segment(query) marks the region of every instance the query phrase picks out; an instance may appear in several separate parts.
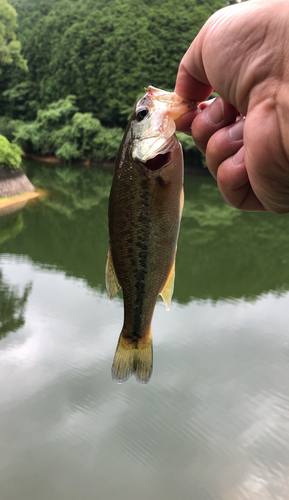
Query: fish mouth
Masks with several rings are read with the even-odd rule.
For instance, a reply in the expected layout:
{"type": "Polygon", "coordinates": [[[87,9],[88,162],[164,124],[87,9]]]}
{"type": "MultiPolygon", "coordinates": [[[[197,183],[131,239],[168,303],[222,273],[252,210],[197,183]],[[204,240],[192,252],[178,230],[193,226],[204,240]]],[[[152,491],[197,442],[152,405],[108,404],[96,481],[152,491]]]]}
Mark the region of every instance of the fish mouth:
{"type": "Polygon", "coordinates": [[[161,153],[157,155],[153,158],[148,160],[144,163],[145,167],[152,172],[155,172],[161,169],[167,165],[170,161],[171,157],[171,153],[170,151],[163,154],[161,153]]]}
{"type": "Polygon", "coordinates": [[[159,174],[162,169],[169,167],[172,163],[173,155],[173,151],[181,147],[179,142],[177,138],[174,134],[157,153],[153,157],[149,158],[145,161],[141,161],[148,174],[154,175],[154,173],[159,174]]]}

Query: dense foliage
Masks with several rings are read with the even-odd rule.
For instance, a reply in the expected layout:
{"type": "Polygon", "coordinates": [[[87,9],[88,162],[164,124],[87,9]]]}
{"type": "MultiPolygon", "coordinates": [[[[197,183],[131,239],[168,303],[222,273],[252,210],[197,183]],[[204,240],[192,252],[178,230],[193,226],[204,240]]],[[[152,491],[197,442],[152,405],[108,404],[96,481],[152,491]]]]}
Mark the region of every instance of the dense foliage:
{"type": "Polygon", "coordinates": [[[6,137],[0,135],[0,168],[4,166],[9,167],[15,168],[19,168],[21,163],[21,156],[23,153],[20,147],[16,144],[11,144],[6,137]]]}
{"type": "Polygon", "coordinates": [[[93,117],[91,113],[80,113],[75,104],[75,96],[69,96],[64,100],[60,100],[47,106],[46,109],[38,111],[36,120],[30,123],[23,123],[18,126],[15,135],[16,142],[21,145],[26,152],[33,152],[43,155],[54,155],[61,159],[67,160],[76,159],[93,159],[97,161],[114,159],[117,153],[118,147],[123,134],[122,130],[117,128],[109,129],[103,127],[98,119],[93,117]]]}
{"type": "Polygon", "coordinates": [[[14,63],[23,70],[27,72],[27,65],[21,53],[21,46],[20,42],[16,38],[16,30],[18,27],[16,21],[17,15],[15,9],[5,0],[0,0],[0,72],[2,67],[14,63]]]}
{"type": "MultiPolygon", "coordinates": [[[[79,112],[85,114],[84,121],[97,119],[106,127],[125,126],[128,115],[137,98],[149,84],[168,90],[173,89],[180,59],[195,36],[208,17],[216,10],[232,2],[223,0],[150,0],[70,0],[9,0],[18,13],[19,30],[17,35],[22,45],[23,56],[28,62],[28,73],[16,66],[5,66],[0,81],[0,116],[6,116],[10,119],[28,121],[36,120],[36,126],[41,125],[38,110],[53,111],[50,105],[73,95],[79,112]]],[[[71,139],[65,136],[66,147],[55,143],[52,149],[60,151],[63,157],[68,157],[68,148],[73,157],[80,157],[79,142],[76,150],[71,147],[71,139]]],[[[43,143],[37,151],[51,151],[51,144],[43,143]]],[[[70,129],[77,127],[75,123],[70,123],[70,129]]]]}
{"type": "Polygon", "coordinates": [[[4,75],[5,85],[5,113],[12,113],[11,117],[24,119],[29,112],[30,101],[36,117],[36,110],[71,94],[77,96],[77,102],[82,112],[93,112],[105,125],[125,124],[127,117],[127,107],[132,106],[138,94],[143,92],[143,88],[151,84],[168,90],[173,89],[178,65],[183,54],[205,21],[215,10],[227,4],[223,0],[185,0],[176,3],[175,0],[138,0],[75,0],[10,0],[11,4],[17,9],[20,28],[18,34],[29,69],[27,76],[15,68],[4,75]]]}

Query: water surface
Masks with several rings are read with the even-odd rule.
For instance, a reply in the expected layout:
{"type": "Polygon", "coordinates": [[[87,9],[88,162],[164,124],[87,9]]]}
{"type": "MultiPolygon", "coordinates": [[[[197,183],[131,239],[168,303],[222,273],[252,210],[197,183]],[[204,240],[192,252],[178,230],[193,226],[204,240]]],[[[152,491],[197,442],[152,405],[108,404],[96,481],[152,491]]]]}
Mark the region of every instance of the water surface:
{"type": "Polygon", "coordinates": [[[160,300],[157,304],[152,326],[154,347],[154,371],[148,386],[138,385],[133,377],[120,386],[111,381],[110,370],[123,318],[123,307],[121,296],[109,302],[106,295],[104,272],[108,245],[107,206],[112,172],[82,167],[48,167],[33,162],[25,167],[32,182],[48,190],[47,199],[33,200],[20,211],[0,219],[0,482],[1,500],[93,500],[161,499],[226,500],[284,500],[289,498],[289,328],[289,217],[264,214],[241,213],[229,207],[222,201],[213,179],[187,175],[185,179],[185,205],[178,247],[174,299],[169,314],[160,300]]]}

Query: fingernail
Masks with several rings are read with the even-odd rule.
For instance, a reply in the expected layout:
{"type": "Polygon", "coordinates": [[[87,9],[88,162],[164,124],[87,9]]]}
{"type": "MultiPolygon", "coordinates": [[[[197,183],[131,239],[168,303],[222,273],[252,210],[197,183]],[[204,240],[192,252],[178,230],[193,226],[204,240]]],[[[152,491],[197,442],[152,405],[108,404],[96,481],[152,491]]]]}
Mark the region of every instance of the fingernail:
{"type": "Polygon", "coordinates": [[[237,167],[237,165],[241,165],[244,161],[244,146],[242,146],[239,150],[233,157],[233,162],[237,167]]]}
{"type": "Polygon", "coordinates": [[[206,119],[209,124],[214,125],[215,125],[221,122],[224,118],[224,107],[222,99],[218,98],[216,98],[214,102],[207,108],[206,119]]]}
{"type": "Polygon", "coordinates": [[[229,129],[228,134],[232,141],[236,141],[243,140],[243,136],[244,120],[246,119],[240,119],[232,125],[229,129]]]}

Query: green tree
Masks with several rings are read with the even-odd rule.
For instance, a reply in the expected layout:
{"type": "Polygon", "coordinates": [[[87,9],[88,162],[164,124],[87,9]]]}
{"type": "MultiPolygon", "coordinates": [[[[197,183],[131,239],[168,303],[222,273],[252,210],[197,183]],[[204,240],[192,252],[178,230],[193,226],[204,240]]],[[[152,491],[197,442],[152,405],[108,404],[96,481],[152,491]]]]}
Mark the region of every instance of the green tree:
{"type": "Polygon", "coordinates": [[[18,86],[23,83],[17,68],[12,71],[5,71],[5,82],[2,86],[2,92],[6,92],[1,103],[2,111],[15,119],[24,119],[25,113],[36,112],[37,106],[42,109],[51,102],[55,102],[71,94],[76,95],[78,108],[82,113],[91,112],[106,126],[124,125],[126,121],[126,108],[133,105],[138,94],[149,84],[169,90],[173,90],[178,64],[183,54],[206,20],[217,9],[228,4],[223,0],[184,0],[177,5],[173,0],[108,0],[23,0],[10,0],[18,12],[20,27],[19,38],[23,46],[23,52],[28,61],[29,71],[27,77],[28,86],[18,86]],[[34,102],[32,108],[26,105],[30,100],[34,102]]]}
{"type": "Polygon", "coordinates": [[[22,81],[11,88],[3,92],[3,97],[6,102],[6,109],[7,113],[12,119],[31,120],[35,118],[39,105],[36,99],[37,99],[38,86],[34,82],[26,81],[22,81]],[[35,95],[35,100],[32,99],[35,95]]]}
{"type": "Polygon", "coordinates": [[[26,152],[32,152],[44,155],[54,155],[67,161],[74,159],[94,159],[98,161],[114,159],[117,153],[118,147],[124,132],[120,128],[107,129],[102,126],[99,120],[93,117],[92,113],[80,113],[75,103],[76,100],[74,96],[69,96],[57,102],[49,105],[43,110],[39,110],[37,114],[37,118],[34,122],[26,124],[24,123],[20,124],[15,135],[15,141],[22,146],[26,152]]]}
{"type": "Polygon", "coordinates": [[[11,144],[7,138],[1,135],[0,136],[0,168],[4,166],[12,168],[20,168],[21,162],[21,155],[24,153],[18,145],[13,143],[11,144]]]}
{"type": "Polygon", "coordinates": [[[27,62],[23,58],[21,51],[21,44],[16,38],[16,30],[18,26],[16,22],[17,14],[14,8],[5,0],[0,0],[0,73],[1,71],[1,67],[6,65],[10,65],[14,63],[22,69],[27,71],[27,62]]]}

